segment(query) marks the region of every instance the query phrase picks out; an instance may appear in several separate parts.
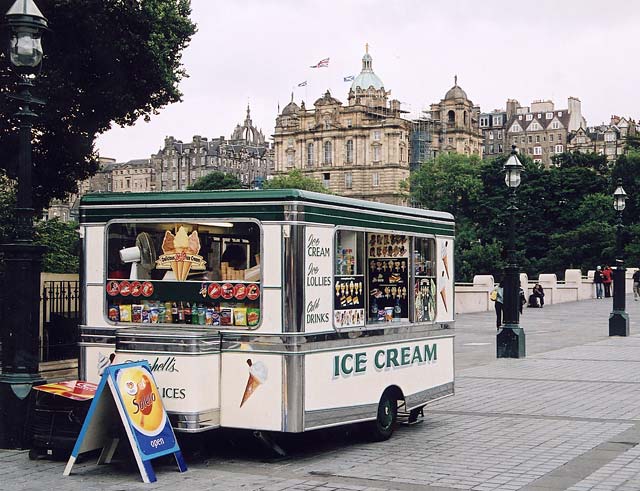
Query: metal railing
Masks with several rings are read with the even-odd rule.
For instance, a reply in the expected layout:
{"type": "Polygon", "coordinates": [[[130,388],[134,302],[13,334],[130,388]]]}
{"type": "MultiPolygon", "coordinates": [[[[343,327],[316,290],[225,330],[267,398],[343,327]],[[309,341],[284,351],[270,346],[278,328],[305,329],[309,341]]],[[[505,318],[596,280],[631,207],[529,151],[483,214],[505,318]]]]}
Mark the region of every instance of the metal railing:
{"type": "Polygon", "coordinates": [[[41,342],[42,362],[55,361],[74,358],[78,358],[78,326],[81,316],[80,286],[78,281],[62,280],[44,281],[41,296],[41,315],[43,328],[41,342]]]}

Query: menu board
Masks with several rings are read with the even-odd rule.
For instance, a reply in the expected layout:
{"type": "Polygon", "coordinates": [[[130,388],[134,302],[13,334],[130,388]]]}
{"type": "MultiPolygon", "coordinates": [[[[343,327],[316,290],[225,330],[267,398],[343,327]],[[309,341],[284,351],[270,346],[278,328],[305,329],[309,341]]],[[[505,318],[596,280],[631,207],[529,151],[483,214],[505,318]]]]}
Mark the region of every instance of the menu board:
{"type": "Polygon", "coordinates": [[[365,325],[365,304],[364,281],[364,276],[358,275],[356,276],[339,276],[335,278],[334,315],[334,325],[337,327],[360,327],[365,325]]]}
{"type": "Polygon", "coordinates": [[[408,279],[409,275],[408,240],[407,236],[392,234],[378,234],[370,233],[367,238],[369,252],[368,257],[368,280],[369,302],[368,318],[370,322],[385,322],[398,321],[409,318],[409,297],[411,293],[408,279]]]}

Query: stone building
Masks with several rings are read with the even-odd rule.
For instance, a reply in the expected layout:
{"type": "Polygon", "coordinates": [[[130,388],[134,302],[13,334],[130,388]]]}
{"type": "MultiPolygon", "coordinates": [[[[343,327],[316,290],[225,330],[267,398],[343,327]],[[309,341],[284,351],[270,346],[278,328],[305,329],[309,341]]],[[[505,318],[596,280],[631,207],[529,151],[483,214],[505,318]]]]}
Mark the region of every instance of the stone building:
{"type": "Polygon", "coordinates": [[[613,162],[620,155],[624,154],[626,150],[626,138],[629,136],[634,136],[638,135],[636,122],[630,118],[626,118],[613,115],[611,118],[610,123],[592,127],[581,127],[568,137],[567,149],[570,151],[578,151],[584,153],[595,153],[599,155],[605,155],[608,161],[613,162]]]}
{"type": "Polygon", "coordinates": [[[393,204],[407,204],[407,197],[401,183],[409,178],[409,139],[412,123],[404,119],[399,100],[390,100],[382,81],[373,71],[372,59],[367,49],[362,59],[362,71],[353,81],[347,97],[347,106],[332,96],[329,91],[314,102],[313,108],[307,109],[304,102],[298,105],[292,99],[277,116],[274,134],[275,173],[285,173],[297,168],[305,175],[321,181],[330,190],[339,195],[393,204]]]}
{"type": "Polygon", "coordinates": [[[155,189],[159,191],[185,189],[196,180],[214,171],[218,171],[234,175],[247,187],[260,187],[262,182],[270,175],[273,169],[273,153],[262,132],[253,125],[250,115],[249,106],[244,123],[237,125],[229,140],[222,136],[210,140],[199,135],[193,136],[192,141],[185,143],[170,136],[165,139],[163,148],[150,157],[155,171],[155,189]]]}
{"type": "Polygon", "coordinates": [[[493,158],[498,156],[509,150],[510,146],[505,144],[506,134],[506,127],[508,118],[506,110],[497,109],[488,113],[481,113],[479,117],[479,127],[483,137],[483,158],[493,158]]]}
{"type": "Polygon", "coordinates": [[[568,108],[556,110],[552,101],[534,101],[530,107],[521,107],[515,99],[507,101],[506,112],[509,118],[506,127],[507,136],[505,150],[509,149],[511,145],[516,145],[520,153],[529,155],[535,162],[543,164],[547,169],[552,163],[552,157],[567,150],[567,141],[570,134],[578,130],[581,126],[586,128],[586,121],[582,115],[580,100],[574,97],[568,97],[568,108]]]}
{"type": "Polygon", "coordinates": [[[454,86],[446,93],[444,98],[439,103],[431,104],[429,114],[430,118],[434,123],[433,150],[435,154],[443,152],[482,156],[483,148],[483,137],[479,127],[480,108],[468,99],[466,92],[457,85],[457,75],[454,79],[454,86]]]}
{"type": "Polygon", "coordinates": [[[155,178],[156,170],[150,159],[139,159],[121,163],[117,163],[112,166],[111,171],[111,190],[115,192],[146,192],[155,191],[156,187],[155,178]]]}

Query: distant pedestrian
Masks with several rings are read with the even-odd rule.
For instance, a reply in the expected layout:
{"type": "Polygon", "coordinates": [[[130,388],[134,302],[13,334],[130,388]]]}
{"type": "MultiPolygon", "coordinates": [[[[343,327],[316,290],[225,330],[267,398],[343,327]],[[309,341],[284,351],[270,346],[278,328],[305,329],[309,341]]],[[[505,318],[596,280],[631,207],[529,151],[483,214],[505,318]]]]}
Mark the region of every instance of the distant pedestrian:
{"type": "MultiPolygon", "coordinates": [[[[531,297],[533,298],[535,302],[535,306],[539,306],[541,309],[544,305],[544,290],[542,286],[538,283],[536,283],[533,288],[531,297]]],[[[531,305],[531,300],[530,302],[530,307],[531,305]]]]}
{"type": "Polygon", "coordinates": [[[603,281],[604,279],[601,268],[602,267],[598,266],[597,265],[596,270],[594,273],[594,277],[593,281],[595,285],[596,291],[596,298],[598,299],[602,299],[603,297],[603,281]]]}
{"type": "Polygon", "coordinates": [[[496,326],[498,330],[502,325],[503,301],[503,288],[501,283],[499,283],[490,294],[490,298],[494,303],[496,315],[496,326]]]}
{"type": "Polygon", "coordinates": [[[524,291],[521,286],[520,288],[519,286],[519,310],[520,314],[523,314],[523,308],[524,306],[527,302],[526,297],[524,291]]]}
{"type": "Polygon", "coordinates": [[[611,297],[611,288],[613,280],[613,272],[611,268],[606,264],[602,270],[604,290],[605,297],[611,297]]]}
{"type": "Polygon", "coordinates": [[[634,273],[632,277],[633,281],[633,290],[634,300],[638,302],[638,298],[640,295],[640,269],[639,269],[634,272],[634,273]]]}

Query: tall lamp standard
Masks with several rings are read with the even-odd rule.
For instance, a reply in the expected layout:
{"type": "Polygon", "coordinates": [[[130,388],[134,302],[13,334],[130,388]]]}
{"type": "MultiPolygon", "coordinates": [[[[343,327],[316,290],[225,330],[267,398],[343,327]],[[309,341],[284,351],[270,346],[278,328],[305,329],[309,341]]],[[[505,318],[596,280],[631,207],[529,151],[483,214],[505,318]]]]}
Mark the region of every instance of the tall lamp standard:
{"type": "Polygon", "coordinates": [[[525,357],[525,334],[519,323],[519,271],[516,262],[515,239],[515,214],[518,209],[516,205],[516,191],[521,182],[521,173],[523,166],[518,158],[516,146],[513,144],[511,153],[504,166],[505,182],[510,192],[508,209],[509,213],[509,231],[507,255],[507,265],[504,272],[504,278],[502,283],[504,300],[503,309],[503,328],[497,332],[497,358],[520,358],[525,357]]]}
{"type": "Polygon", "coordinates": [[[18,110],[14,115],[19,132],[18,175],[15,234],[11,243],[2,245],[5,267],[4,297],[0,327],[2,346],[0,385],[0,448],[23,448],[26,444],[25,423],[28,410],[27,398],[33,386],[42,382],[39,372],[39,346],[40,330],[39,323],[40,275],[44,248],[33,243],[34,231],[33,223],[34,213],[32,199],[32,166],[31,145],[33,120],[38,116],[31,110],[31,105],[44,103],[31,96],[32,79],[38,71],[43,55],[41,36],[47,25],[47,21],[32,0],[16,0],[5,15],[5,26],[10,34],[8,55],[15,71],[19,74],[18,93],[8,96],[18,102],[18,110]]]}
{"type": "Polygon", "coordinates": [[[625,297],[626,293],[625,274],[622,245],[622,213],[626,205],[627,195],[622,186],[622,180],[618,178],[617,187],[613,194],[614,200],[614,207],[617,213],[616,238],[616,268],[613,273],[614,286],[613,299],[613,310],[610,315],[609,320],[609,336],[629,336],[629,317],[625,310],[625,297]]]}

